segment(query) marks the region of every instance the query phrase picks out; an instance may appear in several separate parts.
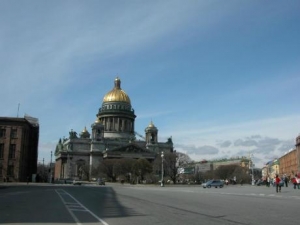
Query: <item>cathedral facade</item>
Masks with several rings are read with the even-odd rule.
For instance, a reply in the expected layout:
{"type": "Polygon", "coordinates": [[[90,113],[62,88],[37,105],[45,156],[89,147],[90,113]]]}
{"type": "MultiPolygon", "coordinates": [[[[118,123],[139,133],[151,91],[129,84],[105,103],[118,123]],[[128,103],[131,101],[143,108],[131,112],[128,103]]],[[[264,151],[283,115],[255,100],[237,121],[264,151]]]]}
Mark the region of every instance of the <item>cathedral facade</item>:
{"type": "Polygon", "coordinates": [[[83,179],[92,178],[91,172],[99,166],[105,159],[117,159],[128,158],[135,159],[144,158],[152,162],[162,152],[173,152],[173,145],[172,138],[168,138],[167,142],[158,142],[158,129],[151,121],[145,129],[145,136],[141,135],[135,132],[135,120],[136,116],[129,97],[121,87],[121,80],[117,77],[114,81],[114,88],[104,96],[102,104],[96,115],[96,120],[91,125],[91,132],[88,131],[86,127],[79,134],[72,130],[69,133],[69,137],[60,139],[55,150],[55,168],[54,179],[83,179]],[[89,172],[89,176],[85,176],[82,172],[88,168],[89,172]],[[136,139],[137,136],[143,139],[136,139]]]}

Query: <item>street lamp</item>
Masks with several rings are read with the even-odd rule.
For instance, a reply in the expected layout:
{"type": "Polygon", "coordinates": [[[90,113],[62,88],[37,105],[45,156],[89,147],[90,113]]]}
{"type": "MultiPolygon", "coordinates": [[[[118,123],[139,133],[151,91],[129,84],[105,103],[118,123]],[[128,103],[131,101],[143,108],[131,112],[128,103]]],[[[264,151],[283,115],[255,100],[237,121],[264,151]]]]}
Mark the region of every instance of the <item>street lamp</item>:
{"type": "Polygon", "coordinates": [[[51,155],[50,168],[50,183],[52,183],[52,152],[51,150],[51,155]]]}
{"type": "Polygon", "coordinates": [[[164,187],[164,183],[163,179],[164,175],[164,169],[163,165],[164,159],[164,152],[162,151],[161,153],[162,163],[161,178],[161,187],[164,187]]]}
{"type": "Polygon", "coordinates": [[[45,182],[45,172],[44,161],[44,157],[43,160],[43,166],[42,177],[43,181],[41,182],[45,182]]]}
{"type": "Polygon", "coordinates": [[[251,165],[252,175],[252,185],[255,185],[254,176],[254,166],[252,158],[253,158],[253,154],[250,154],[251,165]]]}

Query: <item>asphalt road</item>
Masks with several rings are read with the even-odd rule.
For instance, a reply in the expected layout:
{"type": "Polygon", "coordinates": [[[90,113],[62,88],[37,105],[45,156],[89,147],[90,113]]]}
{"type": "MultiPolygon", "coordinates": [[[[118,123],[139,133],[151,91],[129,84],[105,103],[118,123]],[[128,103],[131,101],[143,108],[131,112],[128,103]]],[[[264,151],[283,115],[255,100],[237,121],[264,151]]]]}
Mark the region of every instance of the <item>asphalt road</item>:
{"type": "Polygon", "coordinates": [[[283,188],[281,193],[276,193],[275,188],[259,187],[247,185],[230,186],[222,188],[216,188],[204,189],[200,186],[154,186],[110,184],[103,186],[90,185],[82,186],[63,185],[9,184],[0,184],[0,224],[93,224],[116,225],[151,225],[155,224],[170,225],[202,224],[206,225],[225,224],[235,225],[240,224],[264,224],[281,225],[298,224],[300,220],[299,208],[300,204],[300,190],[295,190],[291,187],[283,188]]]}

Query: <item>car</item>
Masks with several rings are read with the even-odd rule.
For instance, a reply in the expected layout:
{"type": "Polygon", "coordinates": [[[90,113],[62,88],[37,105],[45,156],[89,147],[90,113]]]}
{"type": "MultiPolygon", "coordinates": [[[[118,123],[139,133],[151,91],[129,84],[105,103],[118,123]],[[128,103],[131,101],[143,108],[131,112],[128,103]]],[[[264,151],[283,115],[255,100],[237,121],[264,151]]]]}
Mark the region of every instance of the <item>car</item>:
{"type": "Polygon", "coordinates": [[[83,183],[81,182],[83,181],[74,179],[73,181],[73,185],[81,185],[83,183]]]}
{"type": "Polygon", "coordinates": [[[100,185],[105,185],[105,180],[101,178],[98,178],[97,180],[97,184],[100,185]]]}
{"type": "Polygon", "coordinates": [[[222,188],[224,186],[224,182],[220,180],[211,180],[207,181],[208,182],[202,184],[202,187],[205,188],[209,188],[213,187],[217,188],[218,187],[222,188]]]}
{"type": "Polygon", "coordinates": [[[265,186],[266,184],[266,180],[258,179],[260,180],[257,180],[255,184],[258,186],[265,186]]]}

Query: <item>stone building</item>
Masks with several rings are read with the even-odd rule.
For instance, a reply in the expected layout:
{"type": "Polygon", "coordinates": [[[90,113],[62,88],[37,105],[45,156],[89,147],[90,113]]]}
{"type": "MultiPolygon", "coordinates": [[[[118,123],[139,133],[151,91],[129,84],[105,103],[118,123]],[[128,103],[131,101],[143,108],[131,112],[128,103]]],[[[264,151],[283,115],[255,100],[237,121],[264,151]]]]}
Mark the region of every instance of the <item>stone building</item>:
{"type": "Polygon", "coordinates": [[[296,156],[297,172],[298,176],[300,176],[300,136],[299,134],[296,138],[296,146],[295,144],[296,148],[296,156]]]}
{"type": "Polygon", "coordinates": [[[292,149],[284,154],[284,155],[279,158],[279,175],[285,175],[289,177],[290,177],[297,172],[297,151],[296,149],[292,149]]]}
{"type": "Polygon", "coordinates": [[[31,181],[32,175],[36,174],[37,168],[38,150],[39,130],[39,126],[38,119],[25,115],[25,118],[0,117],[0,181],[17,181],[22,182],[27,181],[28,177],[31,181]]]}
{"type": "Polygon", "coordinates": [[[91,172],[100,165],[103,160],[110,159],[132,158],[135,159],[144,158],[150,161],[154,160],[159,152],[173,152],[173,145],[171,137],[165,142],[158,142],[158,129],[151,121],[145,129],[145,136],[141,135],[135,132],[135,120],[136,116],[129,97],[121,87],[121,80],[117,77],[114,81],[114,88],[105,95],[102,104],[97,113],[95,122],[92,123],[90,133],[86,127],[79,134],[72,130],[69,133],[69,137],[60,139],[56,147],[55,154],[55,179],[64,179],[68,178],[75,179],[86,179],[91,178],[91,172]],[[89,176],[83,173],[89,170],[89,176]],[[136,135],[143,139],[137,140],[136,135]]]}
{"type": "Polygon", "coordinates": [[[300,176],[300,135],[296,137],[296,145],[295,143],[296,148],[289,151],[279,158],[279,174],[281,175],[285,175],[289,177],[293,177],[295,174],[299,174],[300,176]]]}
{"type": "Polygon", "coordinates": [[[243,168],[250,169],[252,164],[252,160],[250,158],[246,157],[235,157],[237,158],[224,159],[218,160],[214,160],[210,161],[210,162],[212,166],[212,170],[216,170],[217,168],[221,166],[234,165],[241,166],[243,168]]]}
{"type": "Polygon", "coordinates": [[[193,173],[204,173],[217,170],[220,166],[225,166],[234,165],[239,166],[247,170],[249,170],[251,169],[252,161],[250,158],[246,157],[235,157],[237,158],[233,158],[227,159],[227,158],[219,160],[210,160],[212,161],[203,160],[199,162],[192,162],[188,164],[187,164],[185,168],[181,168],[181,171],[178,173],[188,173],[193,167],[193,173]]]}

